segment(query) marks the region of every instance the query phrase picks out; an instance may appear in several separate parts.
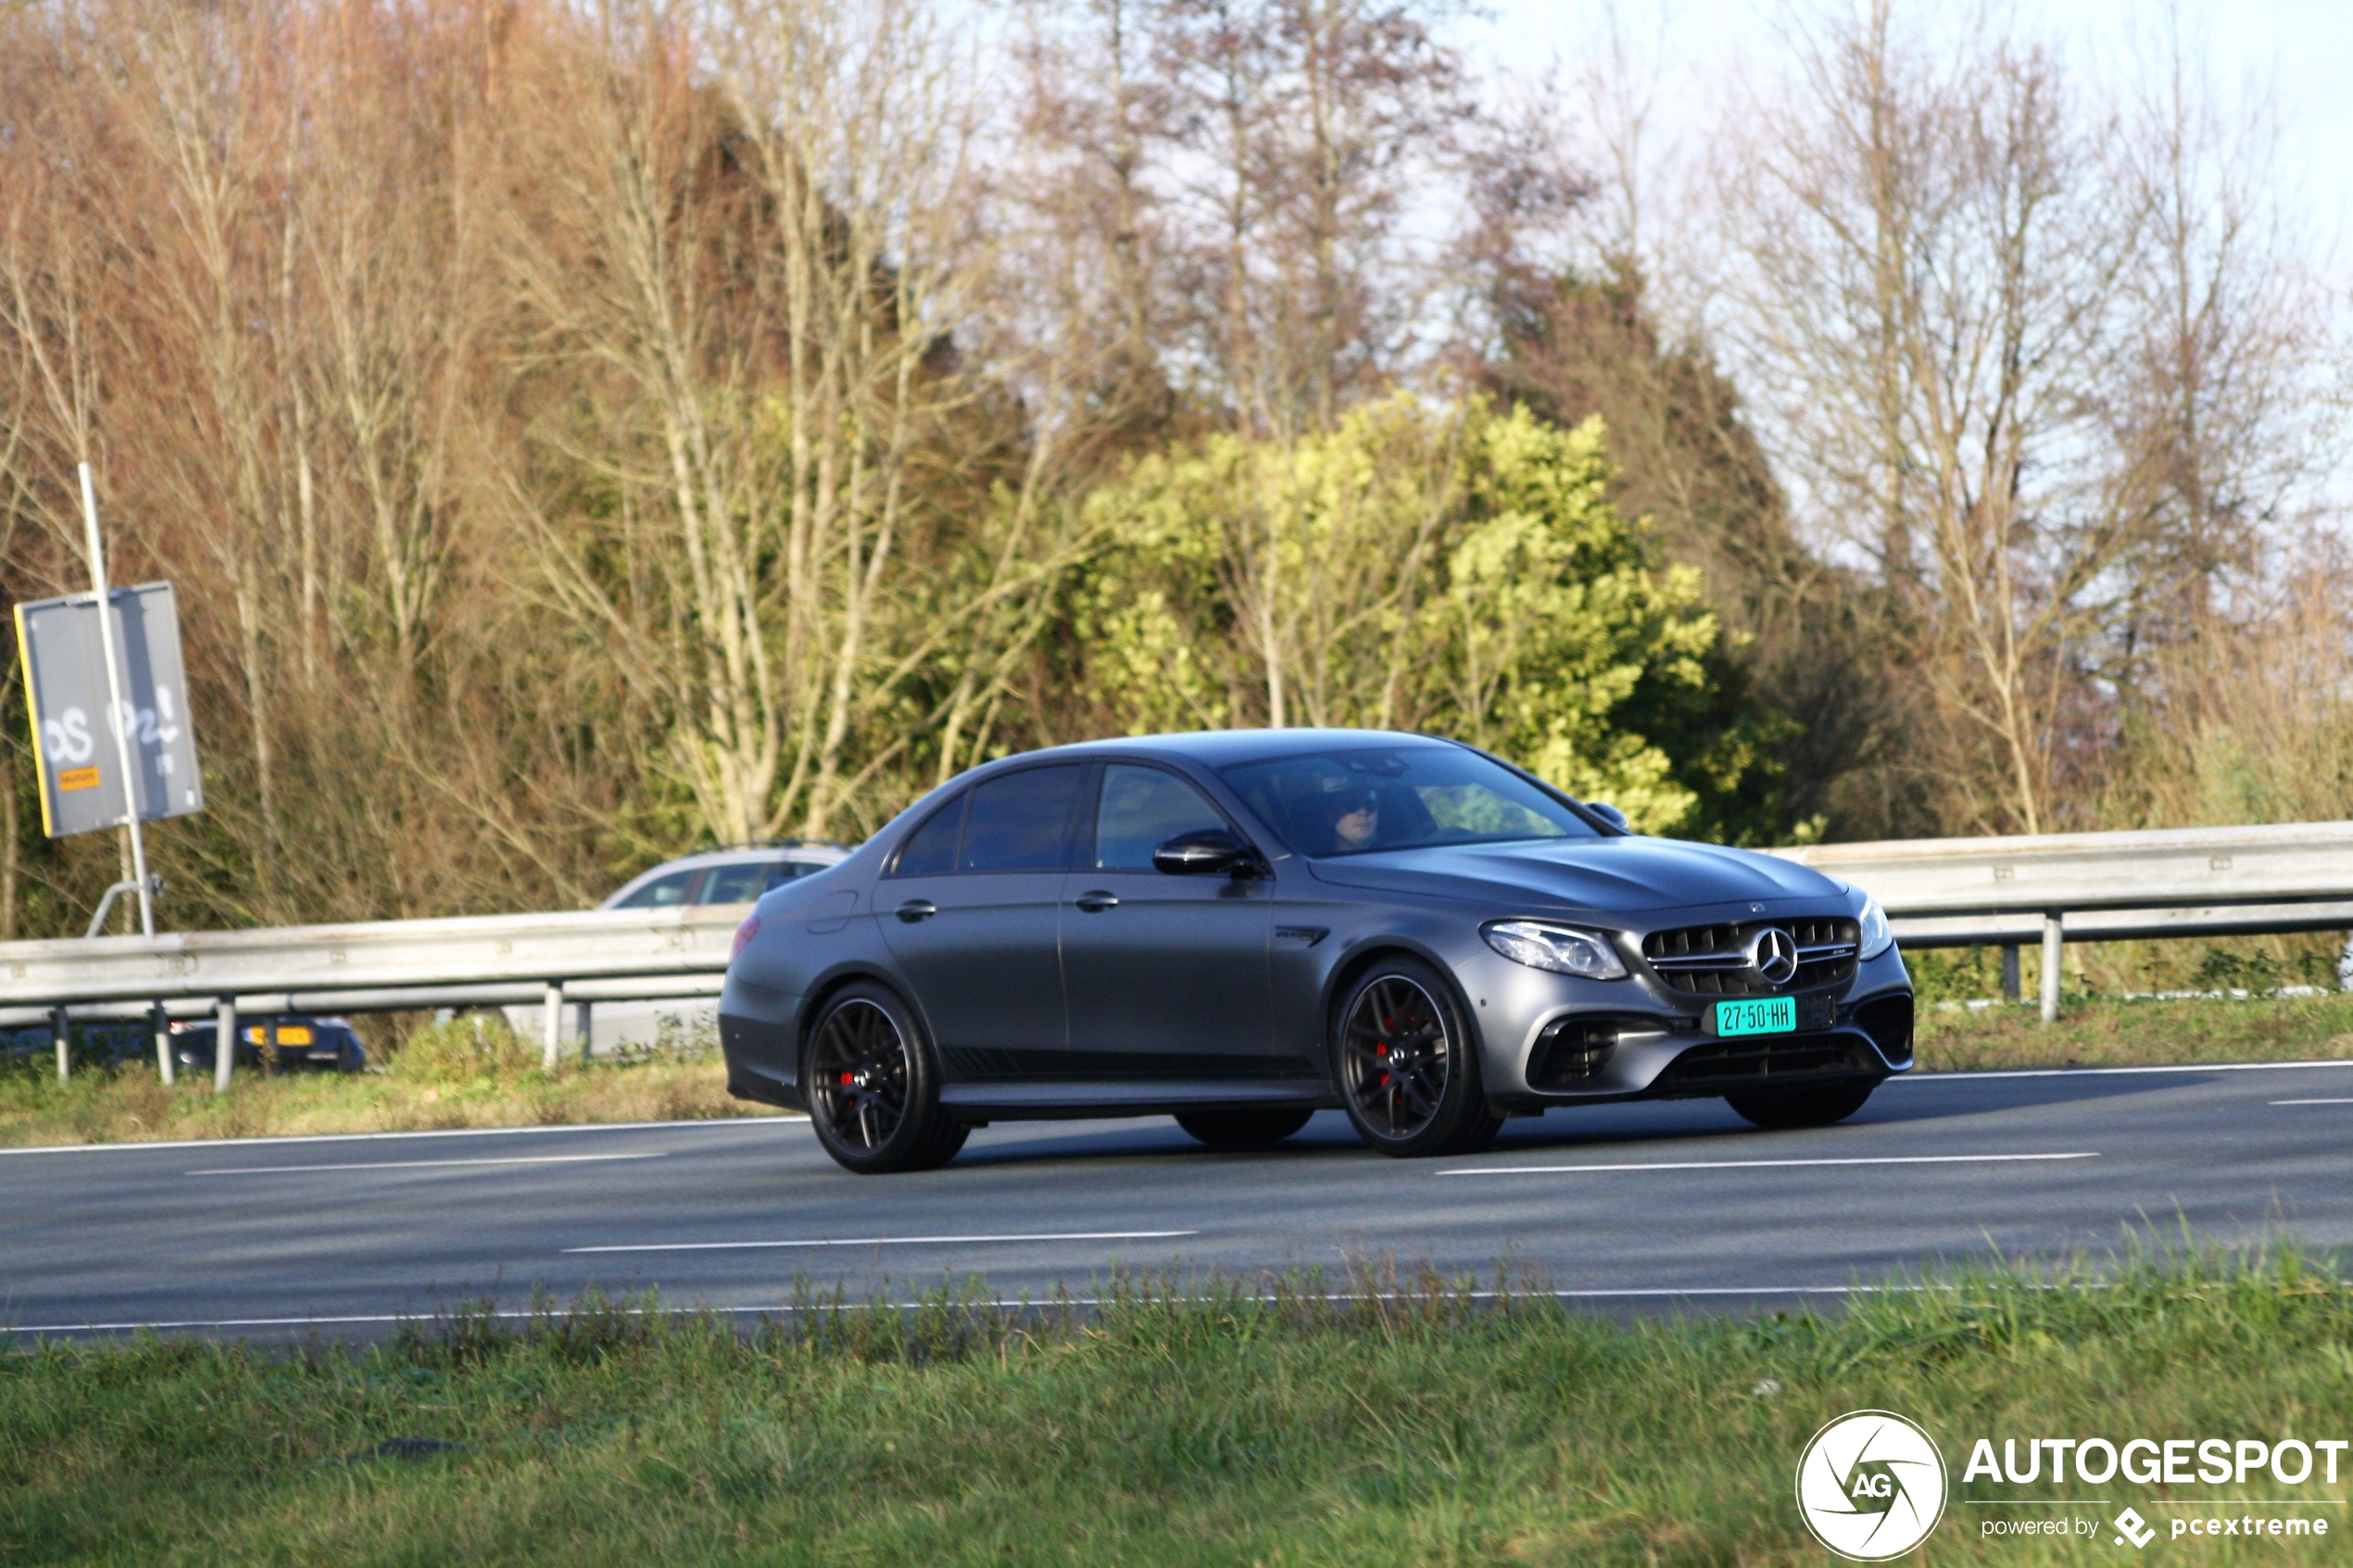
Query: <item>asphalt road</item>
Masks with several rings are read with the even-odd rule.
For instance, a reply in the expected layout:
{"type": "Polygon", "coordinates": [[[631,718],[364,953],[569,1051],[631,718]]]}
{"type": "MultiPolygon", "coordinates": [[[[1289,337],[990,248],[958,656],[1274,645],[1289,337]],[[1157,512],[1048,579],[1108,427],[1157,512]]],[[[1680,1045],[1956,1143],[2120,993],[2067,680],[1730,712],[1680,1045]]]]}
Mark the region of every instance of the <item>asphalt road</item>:
{"type": "Polygon", "coordinates": [[[537,1286],[567,1299],[592,1284],[734,1311],[773,1309],[791,1297],[795,1278],[900,1295],[977,1273],[1002,1298],[1088,1292],[1119,1267],[1235,1273],[1385,1258],[1491,1272],[1504,1257],[1539,1270],[1550,1286],[1620,1311],[1817,1298],[1967,1260],[2108,1255],[2128,1233],[2231,1243],[2280,1235],[2328,1251],[2353,1246],[2353,1065],[1953,1075],[1893,1081],[1849,1123],[1798,1134],[1756,1132],[1716,1100],[1599,1108],[1511,1123],[1495,1148],[1474,1159],[1395,1162],[1365,1150],[1335,1111],[1273,1153],[1203,1151],[1166,1120],[1003,1124],[977,1133],[950,1168],[918,1175],[859,1179],[833,1166],[798,1119],[0,1152],[0,1323],[27,1333],[121,1332],[145,1323],[224,1336],[371,1337],[396,1321],[487,1295],[519,1308],[537,1286]]]}

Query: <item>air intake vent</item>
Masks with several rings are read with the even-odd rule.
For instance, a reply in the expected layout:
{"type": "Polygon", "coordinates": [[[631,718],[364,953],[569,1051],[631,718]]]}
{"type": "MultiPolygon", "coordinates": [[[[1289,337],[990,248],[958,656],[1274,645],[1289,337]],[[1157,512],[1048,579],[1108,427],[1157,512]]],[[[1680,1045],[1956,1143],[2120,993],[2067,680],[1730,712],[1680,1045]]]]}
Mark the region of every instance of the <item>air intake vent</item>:
{"type": "Polygon", "coordinates": [[[1761,1084],[1825,1077],[1885,1073],[1860,1039],[1847,1033],[1715,1041],[1694,1047],[1680,1055],[1653,1085],[1658,1091],[1687,1090],[1718,1093],[1761,1084]]]}
{"type": "Polygon", "coordinates": [[[1856,973],[1860,928],[1853,919],[1815,917],[1709,925],[1653,933],[1642,941],[1643,958],[1670,987],[1694,996],[1722,997],[1781,994],[1843,983],[1856,973]],[[1797,966],[1792,978],[1774,985],[1749,965],[1749,947],[1758,934],[1773,926],[1788,933],[1796,947],[1797,966]]]}
{"type": "Polygon", "coordinates": [[[1873,998],[1858,1007],[1854,1013],[1854,1022],[1869,1035],[1892,1064],[1901,1068],[1910,1060],[1913,1053],[1914,1006],[1913,997],[1902,994],[1873,998]]]}
{"type": "Polygon", "coordinates": [[[1655,1018],[1587,1017],[1556,1020],[1541,1033],[1530,1060],[1529,1081],[1531,1087],[1541,1089],[1565,1089],[1583,1086],[1597,1079],[1616,1047],[1620,1031],[1655,1032],[1664,1027],[1664,1021],[1655,1018]]]}

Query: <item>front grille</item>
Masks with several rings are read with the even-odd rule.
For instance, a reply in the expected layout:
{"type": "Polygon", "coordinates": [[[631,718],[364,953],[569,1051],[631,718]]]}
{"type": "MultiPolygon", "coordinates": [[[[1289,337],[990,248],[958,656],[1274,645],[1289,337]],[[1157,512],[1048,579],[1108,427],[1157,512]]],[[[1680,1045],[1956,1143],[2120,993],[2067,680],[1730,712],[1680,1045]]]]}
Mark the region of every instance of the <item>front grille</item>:
{"type": "Polygon", "coordinates": [[[1614,1050],[1621,1031],[1656,1033],[1666,1022],[1658,1018],[1588,1016],[1557,1020],[1541,1031],[1529,1063],[1529,1081],[1531,1087],[1541,1089],[1563,1089],[1579,1087],[1597,1078],[1614,1050]]]}
{"type": "Polygon", "coordinates": [[[1653,933],[1642,940],[1643,957],[1669,987],[1695,996],[1731,997],[1777,994],[1843,983],[1856,973],[1860,928],[1856,921],[1842,917],[1818,917],[1717,924],[1653,933]],[[1795,941],[1799,961],[1793,979],[1781,985],[1771,985],[1749,967],[1746,947],[1757,933],[1773,925],[1788,931],[1795,941]]]}
{"type": "Polygon", "coordinates": [[[1655,1082],[1653,1089],[1705,1088],[1713,1091],[1801,1078],[1884,1073],[1883,1068],[1862,1043],[1850,1035],[1837,1034],[1712,1041],[1693,1047],[1679,1055],[1655,1082]]]}

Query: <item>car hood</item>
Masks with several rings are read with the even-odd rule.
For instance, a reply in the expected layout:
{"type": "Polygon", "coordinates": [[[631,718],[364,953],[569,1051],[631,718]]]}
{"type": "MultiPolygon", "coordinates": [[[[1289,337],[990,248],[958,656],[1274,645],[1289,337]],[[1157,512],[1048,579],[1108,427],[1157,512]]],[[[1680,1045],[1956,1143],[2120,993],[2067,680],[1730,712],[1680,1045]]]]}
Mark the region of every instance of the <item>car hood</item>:
{"type": "Polygon", "coordinates": [[[1838,897],[1843,885],[1806,866],[1780,858],[1712,845],[1638,836],[1546,844],[1528,843],[1406,849],[1311,861],[1314,875],[1326,883],[1379,891],[1475,900],[1548,904],[1600,912],[1628,912],[1730,902],[1838,897]]]}

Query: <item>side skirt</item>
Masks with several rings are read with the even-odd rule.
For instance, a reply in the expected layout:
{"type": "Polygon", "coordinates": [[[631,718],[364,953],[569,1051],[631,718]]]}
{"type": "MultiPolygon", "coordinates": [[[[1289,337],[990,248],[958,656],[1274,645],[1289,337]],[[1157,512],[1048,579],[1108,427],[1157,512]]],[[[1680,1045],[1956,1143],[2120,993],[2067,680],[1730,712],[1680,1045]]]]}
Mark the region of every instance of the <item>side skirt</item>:
{"type": "Polygon", "coordinates": [[[1002,1083],[952,1084],[942,1086],[941,1104],[961,1121],[1061,1120],[1176,1114],[1179,1112],[1271,1108],[1333,1109],[1340,1104],[1327,1083],[1311,1078],[1258,1082],[1214,1081],[1002,1083]]]}

